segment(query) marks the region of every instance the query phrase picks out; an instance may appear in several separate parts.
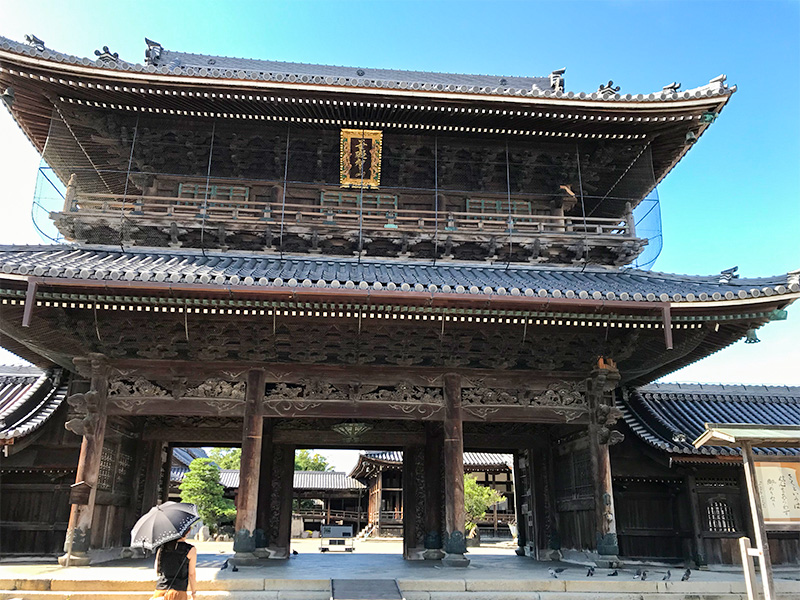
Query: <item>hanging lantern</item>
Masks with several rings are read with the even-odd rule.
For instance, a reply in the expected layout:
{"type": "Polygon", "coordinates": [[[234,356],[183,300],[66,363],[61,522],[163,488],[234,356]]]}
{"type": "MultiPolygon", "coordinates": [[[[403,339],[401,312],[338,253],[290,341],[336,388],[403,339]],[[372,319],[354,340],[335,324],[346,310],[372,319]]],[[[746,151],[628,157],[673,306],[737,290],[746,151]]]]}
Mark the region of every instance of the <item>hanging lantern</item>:
{"type": "Polygon", "coordinates": [[[745,344],[754,344],[760,342],[756,334],[756,330],[753,328],[749,328],[746,332],[745,344]]]}

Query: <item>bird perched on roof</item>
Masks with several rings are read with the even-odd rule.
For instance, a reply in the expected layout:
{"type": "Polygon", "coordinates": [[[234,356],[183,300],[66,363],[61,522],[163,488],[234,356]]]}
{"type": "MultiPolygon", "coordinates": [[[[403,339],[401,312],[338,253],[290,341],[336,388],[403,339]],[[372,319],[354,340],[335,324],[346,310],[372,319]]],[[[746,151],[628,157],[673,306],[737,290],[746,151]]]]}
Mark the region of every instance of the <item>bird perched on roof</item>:
{"type": "Polygon", "coordinates": [[[607,574],[607,576],[618,576],[619,574],[617,569],[616,569],[611,573],[607,574]]]}
{"type": "Polygon", "coordinates": [[[681,576],[681,581],[688,581],[690,577],[691,573],[691,569],[687,568],[684,573],[682,577],[681,576]]]}
{"type": "Polygon", "coordinates": [[[589,566],[588,569],[587,573],[587,577],[594,576],[595,572],[595,567],[593,566],[589,566]]]}
{"type": "Polygon", "coordinates": [[[662,581],[667,581],[671,579],[671,571],[668,569],[665,575],[663,576],[662,581]]]}
{"type": "Polygon", "coordinates": [[[554,578],[558,578],[558,574],[564,572],[566,568],[561,567],[553,569],[554,568],[548,568],[548,573],[554,578]]]}

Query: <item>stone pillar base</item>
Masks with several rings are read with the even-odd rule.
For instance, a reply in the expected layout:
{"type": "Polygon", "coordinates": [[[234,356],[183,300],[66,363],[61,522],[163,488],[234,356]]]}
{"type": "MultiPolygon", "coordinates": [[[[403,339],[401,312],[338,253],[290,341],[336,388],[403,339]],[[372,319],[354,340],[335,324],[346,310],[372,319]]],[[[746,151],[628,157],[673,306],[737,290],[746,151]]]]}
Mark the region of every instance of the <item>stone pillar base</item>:
{"type": "Polygon", "coordinates": [[[425,560],[440,560],[445,557],[445,553],[440,549],[425,549],[422,555],[425,560]]]}
{"type": "Polygon", "coordinates": [[[598,555],[594,560],[596,566],[600,568],[613,569],[621,568],[624,565],[617,555],[598,555]]]}
{"type": "MultiPolygon", "coordinates": [[[[69,555],[69,566],[90,566],[91,558],[85,553],[81,552],[74,552],[69,555]]],[[[60,566],[67,566],[67,559],[68,555],[64,554],[58,558],[58,562],[60,566]]]]}
{"type": "Polygon", "coordinates": [[[229,560],[229,564],[239,567],[246,567],[257,566],[261,563],[259,557],[253,552],[236,552],[229,560]]]}
{"type": "Polygon", "coordinates": [[[253,553],[257,558],[262,559],[267,559],[269,558],[271,553],[270,552],[266,547],[259,547],[255,549],[253,553]]]}
{"type": "Polygon", "coordinates": [[[466,558],[463,554],[446,554],[442,560],[442,565],[447,567],[458,568],[466,568],[470,564],[470,560],[466,558]]]}
{"type": "Polygon", "coordinates": [[[289,549],[285,547],[279,547],[274,546],[266,549],[269,553],[269,559],[289,559],[289,549]]]}

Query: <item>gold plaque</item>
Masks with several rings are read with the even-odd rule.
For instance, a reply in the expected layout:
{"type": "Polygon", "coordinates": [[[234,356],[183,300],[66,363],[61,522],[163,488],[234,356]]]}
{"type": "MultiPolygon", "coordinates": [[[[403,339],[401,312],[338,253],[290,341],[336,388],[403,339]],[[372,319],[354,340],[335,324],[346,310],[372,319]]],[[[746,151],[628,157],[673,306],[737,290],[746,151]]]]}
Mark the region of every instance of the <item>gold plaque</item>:
{"type": "Polygon", "coordinates": [[[340,141],[340,182],[342,187],[377,189],[380,185],[382,138],[382,131],[355,129],[342,129],[340,141]]]}

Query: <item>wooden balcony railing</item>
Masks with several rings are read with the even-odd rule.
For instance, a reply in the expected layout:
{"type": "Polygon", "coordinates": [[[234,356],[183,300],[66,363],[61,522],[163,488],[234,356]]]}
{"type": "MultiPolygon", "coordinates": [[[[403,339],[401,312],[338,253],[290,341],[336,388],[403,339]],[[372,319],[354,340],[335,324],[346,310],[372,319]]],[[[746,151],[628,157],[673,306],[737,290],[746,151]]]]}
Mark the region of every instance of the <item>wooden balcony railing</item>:
{"type": "Polygon", "coordinates": [[[147,222],[156,220],[179,221],[186,227],[188,221],[196,221],[199,227],[204,220],[216,223],[222,222],[234,229],[246,229],[256,225],[260,230],[263,224],[283,222],[285,226],[346,232],[358,229],[417,234],[444,232],[448,234],[480,234],[528,236],[532,237],[552,235],[581,237],[585,236],[635,239],[633,219],[629,214],[625,219],[609,218],[450,211],[442,212],[400,209],[380,212],[306,204],[249,201],[239,202],[155,196],[138,196],[125,198],[119,194],[95,194],[68,195],[64,213],[92,217],[126,216],[147,222]]]}

